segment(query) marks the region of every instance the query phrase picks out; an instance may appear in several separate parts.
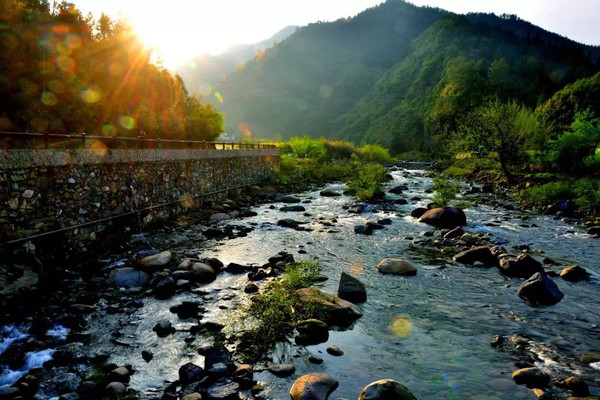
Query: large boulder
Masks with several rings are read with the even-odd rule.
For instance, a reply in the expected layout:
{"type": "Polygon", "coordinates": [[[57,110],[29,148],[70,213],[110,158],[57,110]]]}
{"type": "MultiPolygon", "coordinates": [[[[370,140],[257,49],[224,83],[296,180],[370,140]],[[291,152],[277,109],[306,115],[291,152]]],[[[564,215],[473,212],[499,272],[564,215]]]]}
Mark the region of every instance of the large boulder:
{"type": "Polygon", "coordinates": [[[209,265],[204,263],[199,262],[193,264],[191,268],[191,277],[194,281],[204,283],[208,283],[214,281],[216,278],[216,272],[214,268],[209,265]]]}
{"type": "Polygon", "coordinates": [[[180,383],[186,384],[199,381],[207,375],[203,368],[190,362],[189,362],[180,367],[178,372],[179,376],[180,383]]]}
{"type": "Polygon", "coordinates": [[[427,208],[419,207],[417,208],[412,210],[411,213],[411,217],[415,218],[419,218],[429,210],[427,208]]]}
{"type": "Polygon", "coordinates": [[[209,219],[211,221],[222,221],[229,220],[230,218],[228,214],[224,213],[214,213],[216,214],[212,214],[209,219]]]}
{"type": "Polygon", "coordinates": [[[443,229],[452,229],[456,227],[467,225],[466,216],[461,209],[454,207],[445,207],[441,208],[434,208],[425,212],[419,219],[422,222],[443,229]]]}
{"type": "Polygon", "coordinates": [[[332,189],[325,189],[320,192],[321,197],[322,196],[327,197],[338,197],[342,194],[332,189]]]}
{"type": "Polygon", "coordinates": [[[417,274],[417,268],[407,261],[402,259],[396,258],[383,258],[377,266],[377,270],[382,274],[405,275],[411,276],[417,274]]]}
{"type": "Polygon", "coordinates": [[[453,256],[453,260],[460,263],[472,265],[476,262],[480,262],[484,265],[489,267],[498,265],[498,261],[497,257],[493,254],[489,247],[485,246],[478,246],[459,253],[453,256]]]}
{"type": "Polygon", "coordinates": [[[347,301],[325,293],[315,288],[303,288],[294,292],[294,296],[300,301],[319,308],[323,315],[323,322],[330,326],[335,326],[346,327],[362,316],[361,310],[353,304],[347,301]]]}
{"type": "Polygon", "coordinates": [[[503,257],[500,261],[499,265],[500,269],[499,269],[502,274],[510,277],[523,278],[527,279],[537,272],[543,272],[544,270],[541,263],[530,256],[526,254],[521,254],[515,257],[511,256],[503,257]]]}
{"type": "Polygon", "coordinates": [[[149,277],[147,273],[135,269],[133,268],[127,267],[125,268],[119,268],[111,271],[107,279],[107,283],[115,286],[119,288],[143,287],[148,283],[149,277]]]}
{"type": "Polygon", "coordinates": [[[559,302],[565,296],[558,287],[546,274],[538,272],[522,283],[518,290],[519,296],[524,299],[534,304],[545,305],[553,305],[559,302]]]}
{"type": "Polygon", "coordinates": [[[363,388],[362,392],[360,393],[359,400],[418,400],[410,391],[407,387],[391,379],[383,379],[372,383],[363,388]]]}
{"type": "Polygon", "coordinates": [[[361,303],[366,301],[367,297],[367,293],[364,284],[354,277],[342,271],[341,275],[338,290],[338,296],[343,299],[349,301],[353,303],[361,303]]]}
{"type": "Polygon", "coordinates": [[[323,373],[312,373],[302,376],[295,381],[290,390],[290,395],[292,400],[326,400],[333,391],[338,387],[339,383],[334,379],[328,375],[323,373]]]}
{"type": "Polygon", "coordinates": [[[291,195],[286,195],[280,200],[284,203],[292,204],[293,203],[300,203],[302,200],[298,197],[291,195]]]}
{"type": "Polygon", "coordinates": [[[164,251],[159,253],[145,257],[138,261],[138,265],[142,268],[150,270],[156,270],[161,269],[167,266],[172,260],[172,253],[168,251],[164,251]]]}

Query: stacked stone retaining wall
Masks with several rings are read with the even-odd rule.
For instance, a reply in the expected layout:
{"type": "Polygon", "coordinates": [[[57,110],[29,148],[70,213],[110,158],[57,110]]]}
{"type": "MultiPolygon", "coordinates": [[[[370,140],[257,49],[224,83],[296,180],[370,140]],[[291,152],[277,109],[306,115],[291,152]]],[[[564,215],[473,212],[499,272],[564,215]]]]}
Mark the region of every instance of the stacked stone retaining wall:
{"type": "MultiPolygon", "coordinates": [[[[141,210],[146,210],[139,216],[145,224],[157,217],[157,213],[166,213],[174,209],[183,210],[193,208],[203,194],[260,182],[269,177],[277,160],[277,151],[273,149],[239,150],[142,150],[104,149],[91,149],[50,150],[46,149],[15,149],[0,151],[0,243],[20,238],[75,226],[141,210]],[[152,206],[173,203],[163,209],[149,210],[152,206]]],[[[72,230],[75,235],[88,235],[93,238],[105,228],[105,224],[100,223],[72,230]]]]}

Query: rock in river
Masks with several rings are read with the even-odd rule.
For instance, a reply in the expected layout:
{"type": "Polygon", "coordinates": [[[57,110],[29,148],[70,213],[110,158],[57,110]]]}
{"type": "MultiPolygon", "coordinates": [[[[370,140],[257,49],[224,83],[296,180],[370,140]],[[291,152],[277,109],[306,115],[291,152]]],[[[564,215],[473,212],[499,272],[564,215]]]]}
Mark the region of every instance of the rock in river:
{"type": "Polygon", "coordinates": [[[342,194],[332,189],[325,189],[320,192],[321,197],[322,196],[327,197],[338,197],[342,194]]]}
{"type": "Polygon", "coordinates": [[[349,301],[353,303],[361,303],[366,301],[367,297],[366,290],[364,284],[354,277],[342,271],[338,290],[338,296],[343,299],[349,301]]]}
{"type": "Polygon", "coordinates": [[[370,384],[365,387],[360,394],[359,400],[417,400],[417,398],[411,393],[407,387],[391,379],[383,379],[378,381],[377,381],[370,384]]]}
{"type": "Polygon", "coordinates": [[[558,287],[545,273],[536,273],[520,285],[518,292],[520,297],[532,303],[542,305],[553,305],[559,302],[565,295],[560,291],[558,287]]]}
{"type": "Polygon", "coordinates": [[[358,307],[347,301],[325,293],[315,288],[303,288],[294,292],[294,296],[296,296],[299,301],[308,303],[319,307],[323,313],[323,322],[330,326],[340,326],[344,327],[349,325],[357,319],[361,317],[362,313],[358,307]]]}
{"type": "Polygon", "coordinates": [[[544,270],[541,263],[526,254],[521,254],[515,257],[511,256],[503,257],[500,261],[500,272],[504,275],[512,277],[523,278],[527,279],[537,272],[543,272],[544,270]]]}
{"type": "Polygon", "coordinates": [[[582,280],[589,280],[589,275],[587,271],[583,268],[578,265],[573,265],[562,270],[560,274],[561,278],[568,281],[575,282],[582,280]]]}
{"type": "Polygon", "coordinates": [[[179,381],[185,384],[200,381],[206,374],[203,368],[190,362],[189,362],[180,367],[179,372],[179,381]]]}
{"type": "Polygon", "coordinates": [[[310,319],[308,320],[300,321],[296,326],[296,328],[299,333],[295,338],[295,342],[300,345],[312,345],[326,342],[329,337],[329,328],[327,324],[323,322],[316,319],[310,319]]]}
{"type": "Polygon", "coordinates": [[[142,287],[146,285],[149,280],[149,276],[145,272],[134,269],[134,268],[127,267],[125,268],[119,268],[111,271],[107,279],[107,283],[114,286],[119,287],[129,288],[134,287],[142,287]]]}
{"type": "Polygon", "coordinates": [[[472,247],[472,248],[457,254],[453,257],[454,261],[464,264],[469,264],[471,265],[477,262],[481,262],[485,266],[489,267],[498,265],[498,259],[493,254],[489,247],[485,246],[481,246],[477,247],[472,247]]]}
{"type": "Polygon", "coordinates": [[[417,268],[407,261],[402,259],[394,258],[385,258],[380,261],[377,267],[378,271],[383,274],[406,275],[417,275],[417,268]]]}
{"type": "Polygon", "coordinates": [[[279,377],[286,377],[290,376],[295,372],[295,368],[293,364],[274,364],[276,365],[271,365],[268,369],[268,371],[275,375],[279,377]]]}
{"type": "Polygon", "coordinates": [[[168,265],[172,261],[172,256],[171,252],[167,251],[163,251],[163,252],[146,257],[142,258],[137,264],[142,268],[155,270],[160,269],[168,265]]]}
{"type": "Polygon", "coordinates": [[[452,229],[456,227],[466,225],[466,216],[461,209],[454,207],[445,207],[441,208],[435,208],[427,211],[421,216],[419,221],[439,228],[452,229]]]}
{"type": "Polygon", "coordinates": [[[290,395],[292,400],[326,400],[333,391],[338,387],[339,383],[334,379],[328,375],[323,373],[312,373],[302,376],[295,381],[290,390],[290,395]]]}
{"type": "Polygon", "coordinates": [[[529,388],[542,388],[547,387],[550,381],[550,377],[546,374],[537,368],[533,367],[531,368],[525,368],[515,371],[512,375],[512,377],[517,384],[521,385],[525,385],[529,388]]]}

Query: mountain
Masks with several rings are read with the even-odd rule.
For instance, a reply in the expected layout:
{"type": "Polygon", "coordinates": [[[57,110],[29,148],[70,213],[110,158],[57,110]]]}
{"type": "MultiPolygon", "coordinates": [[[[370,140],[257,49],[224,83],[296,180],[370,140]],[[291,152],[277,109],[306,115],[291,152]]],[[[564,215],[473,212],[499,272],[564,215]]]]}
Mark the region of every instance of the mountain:
{"type": "Polygon", "coordinates": [[[269,38],[260,42],[252,44],[237,45],[230,48],[221,54],[213,56],[204,54],[198,55],[181,64],[174,69],[174,73],[180,75],[185,83],[189,92],[195,95],[206,96],[206,100],[219,101],[213,97],[208,98],[215,90],[214,88],[224,80],[226,75],[234,71],[236,67],[241,68],[246,61],[253,60],[257,55],[284,40],[296,31],[297,26],[287,26],[279,31],[269,38]]]}
{"type": "Polygon", "coordinates": [[[228,133],[238,136],[242,133],[262,137],[305,135],[330,137],[362,143],[380,143],[398,152],[427,148],[435,138],[451,131],[461,113],[467,112],[487,97],[516,98],[531,108],[539,105],[564,86],[598,71],[597,56],[600,48],[580,44],[537,27],[516,17],[479,14],[458,15],[436,8],[418,7],[402,0],[390,0],[350,18],[326,23],[315,23],[298,29],[288,38],[225,77],[218,87],[222,101],[217,108],[225,113],[228,133]]]}

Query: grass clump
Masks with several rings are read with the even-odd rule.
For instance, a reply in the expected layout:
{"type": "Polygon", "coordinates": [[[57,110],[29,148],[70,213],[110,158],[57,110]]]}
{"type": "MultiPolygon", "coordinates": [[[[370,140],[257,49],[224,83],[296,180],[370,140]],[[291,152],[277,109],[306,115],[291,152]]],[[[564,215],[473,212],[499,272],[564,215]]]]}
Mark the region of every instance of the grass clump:
{"type": "Polygon", "coordinates": [[[294,295],[294,291],[310,286],[318,282],[320,278],[321,265],[315,258],[298,262],[288,266],[280,278],[267,284],[263,293],[254,297],[249,305],[242,311],[240,320],[233,325],[238,327],[240,331],[237,335],[240,342],[238,346],[242,359],[254,362],[265,356],[270,349],[278,342],[285,341],[293,330],[296,323],[302,320],[319,317],[319,310],[315,307],[299,301],[294,295]]]}
{"type": "Polygon", "coordinates": [[[576,179],[560,180],[528,188],[520,191],[518,196],[520,201],[526,205],[541,208],[548,205],[564,202],[571,202],[578,211],[594,216],[600,215],[600,180],[592,178],[576,179]]]}

